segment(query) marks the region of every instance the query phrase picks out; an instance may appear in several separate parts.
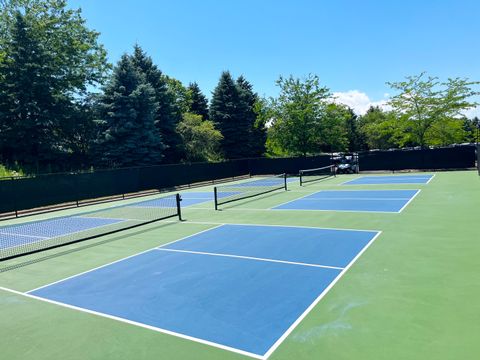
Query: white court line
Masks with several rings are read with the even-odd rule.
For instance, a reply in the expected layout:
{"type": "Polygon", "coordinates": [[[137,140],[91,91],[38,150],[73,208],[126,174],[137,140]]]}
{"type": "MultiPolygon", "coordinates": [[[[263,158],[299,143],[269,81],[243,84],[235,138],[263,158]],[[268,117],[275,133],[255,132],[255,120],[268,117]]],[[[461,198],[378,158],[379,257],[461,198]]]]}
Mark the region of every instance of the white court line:
{"type": "MultiPolygon", "coordinates": [[[[243,208],[237,209],[233,208],[229,208],[228,211],[253,211],[262,212],[269,211],[267,212],[284,211],[307,211],[314,212],[312,211],[325,212],[351,212],[355,213],[364,212],[369,213],[392,214],[397,214],[397,211],[378,211],[356,210],[333,210],[311,209],[285,209],[271,208],[265,209],[247,208],[243,208]]],[[[215,210],[210,208],[197,207],[195,208],[188,208],[195,210],[215,210]]]]}
{"type": "Polygon", "coordinates": [[[32,238],[39,239],[48,239],[51,237],[39,236],[29,235],[14,233],[4,232],[0,232],[0,234],[5,235],[16,236],[32,238]]]}
{"type": "Polygon", "coordinates": [[[353,213],[370,213],[389,214],[398,214],[398,211],[388,211],[368,210],[336,210],[316,209],[289,209],[273,208],[272,211],[296,211],[317,212],[335,212],[346,213],[344,212],[353,213]]]}
{"type": "Polygon", "coordinates": [[[417,191],[411,198],[398,212],[399,213],[401,213],[413,200],[420,192],[422,190],[418,189],[417,191]]]}
{"type": "Polygon", "coordinates": [[[304,198],[300,200],[303,201],[321,201],[332,200],[336,201],[341,200],[349,200],[347,201],[358,200],[379,201],[383,201],[388,200],[386,201],[405,200],[409,200],[410,198],[411,197],[405,198],[366,198],[358,197],[354,198],[334,197],[326,197],[328,198],[322,197],[318,197],[316,198],[304,198]]]}
{"type": "Polygon", "coordinates": [[[341,183],[337,184],[337,186],[340,186],[348,183],[355,180],[360,179],[364,176],[358,176],[352,179],[348,180],[347,180],[341,183]]]}
{"type": "Polygon", "coordinates": [[[182,200],[200,200],[209,201],[213,201],[213,198],[204,198],[188,197],[183,197],[182,195],[182,200]]]}
{"type": "Polygon", "coordinates": [[[284,205],[297,200],[304,199],[304,198],[313,195],[311,194],[315,194],[321,191],[322,190],[311,193],[310,193],[306,195],[300,197],[293,200],[288,201],[274,206],[267,209],[268,210],[272,210],[276,207],[284,205]]]}
{"type": "MultiPolygon", "coordinates": [[[[365,198],[319,198],[305,199],[308,197],[319,193],[326,192],[336,192],[336,190],[320,190],[316,192],[298,198],[275,206],[267,209],[276,211],[280,210],[287,211],[312,211],[335,212],[355,212],[378,213],[387,213],[392,214],[399,213],[412,201],[414,197],[418,194],[419,190],[417,188],[417,191],[412,198],[394,198],[390,199],[384,198],[371,198],[373,199],[365,198]],[[289,204],[299,200],[306,201],[313,201],[338,200],[381,200],[379,201],[388,200],[408,200],[406,204],[398,211],[384,211],[362,210],[349,210],[327,209],[282,209],[278,207],[289,204]]],[[[381,190],[375,190],[373,191],[384,192],[407,191],[409,190],[401,189],[383,189],[381,190]]],[[[342,192],[367,191],[372,191],[370,190],[354,189],[356,190],[342,190],[342,192]]]]}
{"type": "MultiPolygon", "coordinates": [[[[156,246],[137,253],[108,263],[91,269],[62,279],[57,281],[53,282],[47,284],[28,291],[25,293],[30,293],[47,287],[56,284],[63,282],[68,280],[82,275],[108,266],[117,263],[131,258],[148,252],[156,249],[159,246],[156,246]]],[[[219,225],[187,236],[167,243],[162,245],[163,246],[169,245],[174,243],[194,236],[213,229],[223,225],[219,225]]]]}
{"type": "Polygon", "coordinates": [[[329,291],[340,279],[350,268],[357,260],[367,249],[379,236],[382,232],[380,230],[367,244],[352,260],[317,298],[314,301],[287,330],[274,344],[263,356],[262,360],[266,360],[281,344],[300,323],[312,310],[329,291]]]}
{"type": "MultiPolygon", "coordinates": [[[[71,218],[90,219],[109,220],[116,220],[117,222],[132,221],[145,221],[145,220],[125,218],[118,218],[102,217],[88,216],[88,214],[87,214],[84,216],[80,215],[76,216],[72,216],[71,218]]],[[[101,226],[116,224],[114,223],[110,223],[108,224],[103,225],[101,226]]]]}
{"type": "MultiPolygon", "coordinates": [[[[404,182],[386,182],[366,183],[362,183],[348,184],[351,185],[355,185],[359,186],[368,185],[425,185],[429,183],[429,181],[433,178],[433,174],[430,179],[426,182],[410,182],[412,183],[404,182]]],[[[355,178],[339,184],[337,185],[346,185],[351,182],[355,180],[365,178],[363,177],[358,177],[360,178],[355,178]]],[[[407,180],[412,180],[416,179],[421,180],[426,180],[426,177],[421,177],[417,178],[410,178],[407,180]]],[[[395,179],[395,175],[390,176],[395,179]]]]}
{"type": "Polygon", "coordinates": [[[11,289],[3,287],[0,287],[1,290],[29,298],[52,304],[74,310],[118,321],[124,323],[166,334],[203,344],[229,351],[254,358],[264,360],[262,356],[252,353],[216,343],[172,331],[157,327],[134,321],[100,312],[79,307],[48,299],[33,295],[28,293],[24,293],[11,289]]]}
{"type": "MultiPolygon", "coordinates": [[[[70,232],[68,233],[63,233],[58,235],[54,235],[47,237],[34,236],[30,235],[12,234],[9,235],[14,235],[28,237],[38,239],[37,241],[31,241],[27,243],[21,244],[16,245],[5,248],[6,249],[12,249],[41,242],[43,240],[52,240],[64,237],[69,235],[82,233],[82,232],[100,228],[113,225],[115,225],[128,220],[122,219],[124,220],[113,223],[104,224],[97,226],[70,232]]],[[[64,218],[87,218],[98,219],[94,217],[71,216],[64,218]]],[[[11,225],[14,226],[21,226],[24,224],[19,224],[17,225],[11,225]]],[[[40,220],[39,222],[45,221],[47,222],[50,220],[40,220]]],[[[24,223],[26,225],[37,222],[32,222],[30,223],[24,223]]],[[[139,221],[146,221],[144,220],[136,220],[139,221]]],[[[97,218],[100,219],[106,219],[104,218],[97,218]]]]}
{"type": "MultiPolygon", "coordinates": [[[[377,233],[381,230],[365,230],[345,228],[339,228],[317,227],[310,226],[292,225],[258,224],[232,223],[223,223],[211,222],[191,221],[180,223],[185,225],[192,224],[218,225],[241,226],[245,226],[268,227],[278,227],[297,228],[301,228],[321,230],[329,230],[348,231],[377,233]]],[[[175,222],[173,221],[165,221],[168,222],[175,222]]],[[[211,228],[212,230],[215,228],[211,228]]],[[[164,244],[167,245],[169,244],[164,244]]]]}
{"type": "MultiPolygon", "coordinates": [[[[376,234],[345,268],[338,268],[342,271],[304,312],[275,343],[266,353],[262,356],[227,346],[189,336],[164,329],[106,314],[47,299],[30,294],[32,292],[70,279],[127,259],[153,250],[163,250],[172,251],[159,247],[153,248],[127,257],[66,278],[37,288],[24,293],[14,290],[0,287],[1,290],[8,291],[13,293],[60,306],[126,323],[140,327],[175,336],[200,343],[225,350],[237,353],[257,359],[266,360],[271,354],[284,340],[303,319],[317,304],[341,277],[352,265],[359,257],[382,232],[377,230],[376,234]]],[[[224,223],[213,227],[165,244],[161,246],[169,245],[178,241],[192,237],[201,233],[209,231],[224,225],[224,223]]],[[[251,225],[254,226],[273,226],[282,227],[276,225],[251,225]]],[[[352,230],[355,231],[369,231],[367,230],[352,230]]],[[[244,226],[243,224],[231,224],[238,225],[244,226]]],[[[336,231],[341,229],[332,229],[336,231]]],[[[289,227],[297,227],[295,226],[286,226],[289,227]]]]}
{"type": "Polygon", "coordinates": [[[268,262],[286,264],[293,265],[297,265],[311,267],[332,269],[343,270],[343,268],[341,267],[332,266],[315,264],[299,262],[295,262],[283,260],[279,260],[264,258],[236,255],[217,253],[203,252],[197,251],[183,250],[163,248],[158,248],[154,250],[163,251],[183,253],[203,255],[223,257],[251,260],[268,262]]]}
{"type": "Polygon", "coordinates": [[[435,172],[434,174],[432,174],[430,178],[426,183],[427,184],[429,184],[432,179],[436,176],[435,172]]]}
{"type": "MultiPolygon", "coordinates": [[[[357,189],[354,189],[350,190],[321,190],[313,192],[308,193],[308,194],[292,200],[276,205],[272,207],[268,208],[268,210],[282,210],[277,208],[284,205],[285,205],[298,200],[311,200],[309,199],[304,199],[306,198],[313,195],[324,192],[341,192],[345,193],[347,192],[372,191],[372,190],[357,189]]],[[[387,192],[404,191],[408,191],[408,189],[384,189],[380,190],[375,190],[373,191],[379,192],[387,192]]],[[[347,210],[322,210],[324,211],[341,211],[343,212],[347,210]]],[[[406,199],[399,199],[402,200],[406,200],[409,198],[404,198],[406,199]]],[[[337,198],[336,198],[332,200],[337,200],[337,198]]],[[[310,199],[313,200],[318,200],[316,199],[310,199]]],[[[328,200],[326,199],[320,199],[323,200],[328,200]]],[[[383,199],[377,199],[380,200],[385,200],[383,199]]],[[[357,199],[361,199],[359,198],[354,198],[357,199]]],[[[369,211],[372,212],[374,211],[369,211]]]]}

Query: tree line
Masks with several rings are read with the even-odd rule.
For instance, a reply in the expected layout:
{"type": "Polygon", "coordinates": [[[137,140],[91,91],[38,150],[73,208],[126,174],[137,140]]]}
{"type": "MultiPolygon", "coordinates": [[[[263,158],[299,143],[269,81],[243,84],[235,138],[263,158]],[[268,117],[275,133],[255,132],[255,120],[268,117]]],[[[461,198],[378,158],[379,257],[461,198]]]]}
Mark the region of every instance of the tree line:
{"type": "Polygon", "coordinates": [[[443,82],[424,73],[389,84],[395,92],[386,109],[371,107],[365,115],[357,116],[351,108],[336,102],[329,88],[321,84],[317,75],[309,75],[304,78],[280,77],[277,82],[280,92],[278,96],[269,98],[259,96],[244,76],[234,78],[228,70],[222,73],[209,101],[195,81],[186,86],[178,80],[163,73],[148,54],[137,44],[114,65],[108,64],[107,53],[98,38],[100,34],[87,27],[80,10],[68,9],[66,0],[1,0],[0,5],[0,163],[10,168],[21,168],[28,172],[66,171],[83,169],[121,167],[170,163],[222,160],[264,156],[303,156],[325,152],[352,151],[410,146],[444,145],[477,140],[479,119],[468,119],[462,114],[478,104],[470,99],[479,93],[472,89],[479,83],[460,78],[450,79],[443,82]]]}

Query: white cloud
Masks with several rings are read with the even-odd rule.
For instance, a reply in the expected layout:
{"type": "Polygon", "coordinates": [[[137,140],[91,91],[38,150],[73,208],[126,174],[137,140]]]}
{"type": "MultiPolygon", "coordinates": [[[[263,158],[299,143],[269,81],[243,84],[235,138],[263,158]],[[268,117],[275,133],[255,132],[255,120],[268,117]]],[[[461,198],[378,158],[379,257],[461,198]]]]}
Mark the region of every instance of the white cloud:
{"type": "MultiPolygon", "coordinates": [[[[364,115],[371,106],[377,106],[385,110],[391,110],[391,108],[388,104],[388,100],[390,97],[390,93],[385,93],[383,99],[375,101],[371,100],[367,94],[358,90],[351,90],[344,92],[333,92],[334,101],[337,103],[346,105],[353,109],[357,115],[364,115]]],[[[476,117],[480,118],[480,105],[476,107],[463,112],[463,113],[467,118],[472,119],[476,117]]],[[[480,99],[476,99],[474,100],[480,101],[480,99]]]]}
{"type": "Polygon", "coordinates": [[[377,106],[386,110],[390,107],[387,105],[389,94],[387,93],[384,94],[384,99],[376,101],[371,100],[366,93],[356,90],[350,90],[345,92],[334,92],[333,95],[336,103],[344,104],[352,108],[357,115],[362,115],[366,113],[368,109],[372,106],[377,106]]]}
{"type": "Polygon", "coordinates": [[[467,118],[472,119],[475,117],[476,117],[480,118],[480,106],[476,106],[478,107],[472,108],[464,112],[464,114],[467,118]]]}

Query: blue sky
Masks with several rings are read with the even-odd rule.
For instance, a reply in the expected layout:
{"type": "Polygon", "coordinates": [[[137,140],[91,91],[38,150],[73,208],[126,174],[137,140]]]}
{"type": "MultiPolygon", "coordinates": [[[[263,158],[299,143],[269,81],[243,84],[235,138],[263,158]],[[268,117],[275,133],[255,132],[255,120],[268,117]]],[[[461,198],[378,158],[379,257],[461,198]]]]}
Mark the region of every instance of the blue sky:
{"type": "Polygon", "coordinates": [[[400,81],[406,76],[425,71],[442,79],[449,77],[465,77],[480,81],[480,0],[394,0],[390,1],[354,0],[173,0],[69,0],[70,7],[81,7],[88,26],[100,32],[100,40],[108,51],[110,61],[116,62],[124,52],[130,52],[134,43],[138,42],[164,72],[187,84],[195,80],[209,98],[222,70],[230,70],[234,76],[245,75],[260,95],[275,96],[278,92],[274,81],[281,75],[303,76],[309,73],[316,73],[324,84],[361,112],[366,103],[382,102],[390,91],[385,81],[400,81]]]}

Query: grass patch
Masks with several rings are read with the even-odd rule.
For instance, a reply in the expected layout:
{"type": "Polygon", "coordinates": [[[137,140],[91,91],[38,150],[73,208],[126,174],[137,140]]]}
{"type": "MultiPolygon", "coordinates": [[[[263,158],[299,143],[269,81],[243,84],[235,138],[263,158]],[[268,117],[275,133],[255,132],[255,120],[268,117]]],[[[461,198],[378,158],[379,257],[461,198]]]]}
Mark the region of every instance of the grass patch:
{"type": "Polygon", "coordinates": [[[0,165],[0,178],[3,177],[11,177],[22,176],[25,174],[20,170],[12,170],[7,168],[3,165],[0,165]]]}

